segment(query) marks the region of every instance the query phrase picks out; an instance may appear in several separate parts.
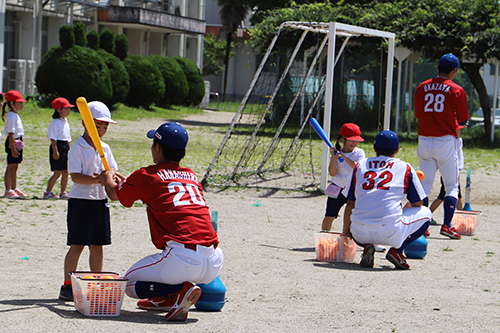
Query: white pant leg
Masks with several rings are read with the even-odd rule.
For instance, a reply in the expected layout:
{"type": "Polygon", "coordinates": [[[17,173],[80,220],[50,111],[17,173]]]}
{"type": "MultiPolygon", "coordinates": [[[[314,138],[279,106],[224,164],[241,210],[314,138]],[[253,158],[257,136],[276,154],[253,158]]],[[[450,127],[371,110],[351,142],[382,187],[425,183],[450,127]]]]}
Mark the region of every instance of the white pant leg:
{"type": "Polygon", "coordinates": [[[135,292],[135,282],[142,281],[155,282],[174,285],[189,281],[193,283],[208,283],[214,280],[217,276],[222,266],[223,258],[223,251],[219,248],[197,246],[197,251],[185,248],[181,244],[174,242],[168,242],[173,246],[167,246],[165,250],[160,253],[150,255],[136,262],[127,272],[124,276],[128,280],[126,293],[130,297],[138,298],[135,292]]]}
{"type": "Polygon", "coordinates": [[[379,225],[361,224],[351,224],[351,233],[356,241],[363,244],[379,244],[391,246],[398,249],[408,237],[422,227],[423,224],[431,220],[432,214],[429,208],[424,206],[419,207],[413,207],[403,210],[403,214],[399,220],[399,221],[394,224],[379,225]]]}
{"type": "Polygon", "coordinates": [[[427,196],[429,197],[432,190],[435,176],[438,166],[437,162],[431,153],[432,149],[432,141],[430,137],[421,137],[420,135],[418,146],[417,153],[419,160],[419,164],[420,170],[424,172],[424,178],[421,183],[427,196]]]}

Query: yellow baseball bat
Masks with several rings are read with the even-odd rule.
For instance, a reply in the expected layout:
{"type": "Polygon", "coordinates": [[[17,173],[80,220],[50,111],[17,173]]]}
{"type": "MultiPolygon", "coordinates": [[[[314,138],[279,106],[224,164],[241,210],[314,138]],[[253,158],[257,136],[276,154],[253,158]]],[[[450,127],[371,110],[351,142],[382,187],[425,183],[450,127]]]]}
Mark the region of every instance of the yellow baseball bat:
{"type": "Polygon", "coordinates": [[[103,150],[97,129],[93,118],[90,110],[87,103],[86,99],[84,97],[80,97],[76,99],[76,103],[82,117],[82,119],[94,145],[103,163],[105,170],[110,170],[109,165],[105,156],[103,150]]]}

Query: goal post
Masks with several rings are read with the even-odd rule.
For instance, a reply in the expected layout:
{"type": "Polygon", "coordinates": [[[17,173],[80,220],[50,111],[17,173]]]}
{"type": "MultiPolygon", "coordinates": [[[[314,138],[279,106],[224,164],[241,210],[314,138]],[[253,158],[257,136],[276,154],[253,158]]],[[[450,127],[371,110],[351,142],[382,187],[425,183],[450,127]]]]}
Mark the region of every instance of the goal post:
{"type": "Polygon", "coordinates": [[[389,129],[390,121],[392,78],[395,34],[336,22],[325,23],[317,22],[284,22],[280,26],[266,51],[244,96],[202,180],[203,185],[266,187],[285,189],[322,189],[326,188],[329,153],[328,145],[310,141],[317,137],[311,133],[308,121],[310,117],[322,115],[324,132],[330,137],[331,129],[333,99],[334,69],[349,40],[355,37],[382,37],[388,44],[383,127],[389,129]],[[300,37],[284,58],[274,58],[278,52],[272,51],[284,29],[302,30],[300,37]],[[342,37],[343,41],[341,47],[336,47],[337,37],[342,37]],[[294,185],[285,182],[294,177],[294,185]],[[304,55],[301,60],[296,58],[299,52],[304,55]],[[300,135],[309,135],[309,141],[300,135]],[[289,125],[292,114],[296,117],[289,125]],[[321,174],[317,171],[321,164],[321,174]],[[308,147],[308,152],[301,148],[308,147]],[[307,37],[308,42],[302,45],[307,37]],[[323,64],[326,55],[326,66],[323,64]]]}

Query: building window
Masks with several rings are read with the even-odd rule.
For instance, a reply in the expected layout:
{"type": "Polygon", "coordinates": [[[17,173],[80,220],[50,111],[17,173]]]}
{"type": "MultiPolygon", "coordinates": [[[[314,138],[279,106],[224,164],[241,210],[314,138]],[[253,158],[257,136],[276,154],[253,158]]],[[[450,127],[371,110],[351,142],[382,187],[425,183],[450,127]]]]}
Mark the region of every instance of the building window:
{"type": "Polygon", "coordinates": [[[490,68],[490,74],[491,76],[495,76],[495,69],[496,71],[495,66],[495,64],[491,63],[489,64],[490,68]]]}
{"type": "Polygon", "coordinates": [[[4,66],[7,66],[7,59],[16,59],[18,56],[17,48],[18,50],[18,42],[16,37],[15,20],[15,12],[6,12],[5,19],[4,51],[4,66]]]}

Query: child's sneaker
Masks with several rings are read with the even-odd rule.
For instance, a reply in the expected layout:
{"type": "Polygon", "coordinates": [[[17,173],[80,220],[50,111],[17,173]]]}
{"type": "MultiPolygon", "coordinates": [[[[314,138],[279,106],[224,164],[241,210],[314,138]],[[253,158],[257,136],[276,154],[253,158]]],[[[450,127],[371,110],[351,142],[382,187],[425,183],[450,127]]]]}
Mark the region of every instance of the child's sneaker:
{"type": "Polygon", "coordinates": [[[202,293],[201,288],[189,282],[185,282],[182,289],[174,295],[174,302],[170,310],[165,317],[165,320],[170,321],[184,321],[187,319],[189,308],[198,300],[202,293]]]}
{"type": "Polygon", "coordinates": [[[60,199],[68,200],[70,198],[68,193],[65,191],[63,192],[61,192],[59,196],[60,199]]]}
{"type": "Polygon", "coordinates": [[[44,192],[43,197],[43,199],[59,199],[59,197],[52,192],[50,191],[48,192],[44,192]]]}
{"type": "Polygon", "coordinates": [[[8,190],[6,191],[5,192],[4,197],[14,199],[19,199],[19,195],[13,190],[8,190]]]}
{"type": "Polygon", "coordinates": [[[66,285],[61,286],[59,297],[60,300],[71,301],[73,301],[73,298],[72,285],[70,284],[66,285]]]}
{"type": "Polygon", "coordinates": [[[20,190],[16,188],[17,189],[13,190],[18,196],[18,197],[23,199],[28,197],[25,193],[20,190]]]}
{"type": "Polygon", "coordinates": [[[440,234],[443,235],[450,237],[448,238],[455,239],[461,239],[461,236],[454,227],[451,227],[451,228],[446,225],[444,225],[441,227],[440,234]]]}

